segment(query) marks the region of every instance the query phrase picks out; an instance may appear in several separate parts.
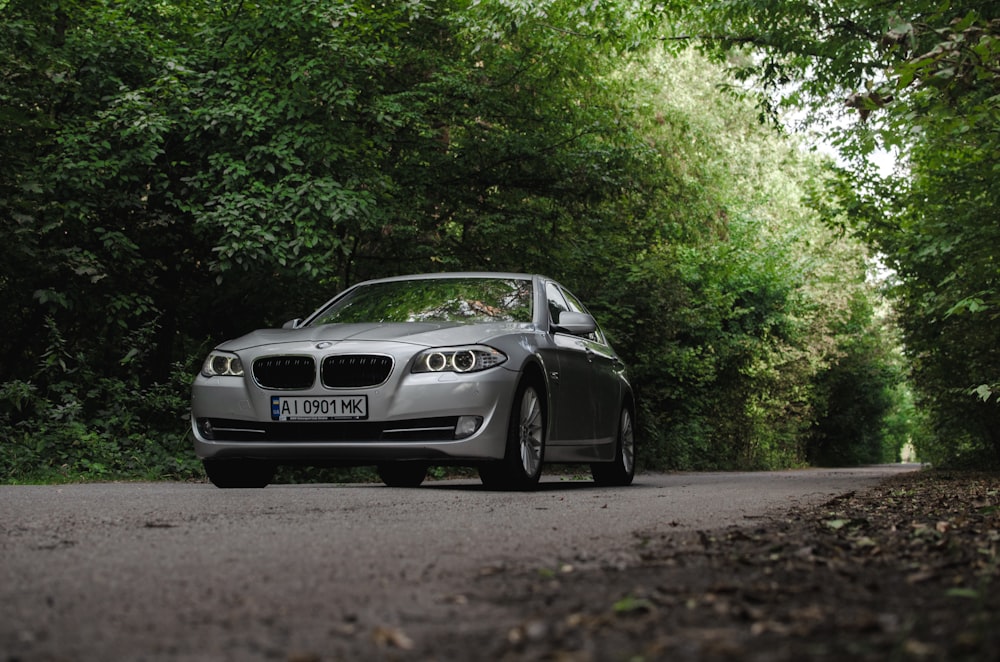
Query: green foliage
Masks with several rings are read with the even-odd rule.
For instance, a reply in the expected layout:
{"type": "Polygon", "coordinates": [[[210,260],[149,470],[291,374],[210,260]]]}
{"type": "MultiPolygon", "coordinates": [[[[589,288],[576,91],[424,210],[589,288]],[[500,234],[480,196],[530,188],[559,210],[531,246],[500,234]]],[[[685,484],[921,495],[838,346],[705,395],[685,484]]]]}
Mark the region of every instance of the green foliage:
{"type": "MultiPolygon", "coordinates": [[[[592,305],[634,370],[648,464],[681,468],[777,467],[804,463],[817,425],[850,462],[868,458],[869,437],[836,423],[842,389],[865,388],[874,399],[863,420],[879,429],[879,411],[901,411],[882,326],[852,316],[853,306],[871,305],[859,245],[821,225],[809,201],[841,221],[843,206],[872,207],[866,199],[827,192],[828,175],[799,149],[756,122],[754,108],[717,90],[728,83],[717,68],[692,55],[645,57],[644,47],[662,27],[662,12],[682,8],[686,27],[719,15],[739,26],[742,2],[696,8],[673,2],[648,12],[628,3],[472,1],[437,2],[177,1],[59,3],[15,0],[0,8],[0,129],[6,157],[0,165],[0,238],[9,249],[0,268],[1,343],[12,350],[0,358],[3,471],[9,481],[39,476],[192,476],[198,472],[185,438],[188,379],[208,347],[225,338],[301,315],[343,287],[366,277],[463,268],[546,272],[568,283],[592,305]]],[[[992,311],[992,280],[947,305],[954,324],[992,311]]],[[[784,9],[760,3],[769,17],[784,9]]]]}
{"type": "Polygon", "coordinates": [[[186,435],[187,389],[190,382],[188,368],[177,365],[169,382],[143,387],[134,380],[127,381],[93,376],[93,381],[79,379],[80,375],[66,375],[43,392],[29,382],[11,381],[0,384],[0,467],[7,481],[102,479],[131,478],[163,478],[184,479],[202,475],[200,466],[191,455],[186,435]]]}
{"type": "MultiPolygon", "coordinates": [[[[638,390],[647,461],[656,466],[703,469],[794,466],[819,457],[818,438],[845,463],[869,461],[874,447],[882,459],[882,420],[896,405],[903,376],[891,351],[892,337],[871,312],[877,295],[867,282],[867,266],[860,245],[828,229],[810,206],[812,191],[829,179],[819,162],[755,122],[752,106],[716,92],[723,75],[696,57],[653,58],[646,66],[629,72],[636,80],[657,82],[635,100],[645,122],[640,129],[656,152],[647,154],[643,179],[627,199],[617,202],[611,215],[633,219],[629,225],[615,225],[615,249],[597,254],[582,252],[573,280],[588,284],[585,298],[596,303],[615,342],[629,360],[638,390]],[[833,385],[877,400],[850,429],[833,430],[847,403],[833,385]]],[[[894,455],[895,436],[886,452],[894,455]]]]}
{"type": "Polygon", "coordinates": [[[928,460],[1000,463],[1000,409],[997,404],[1000,363],[997,317],[1000,304],[996,252],[1000,239],[994,217],[998,202],[997,170],[1000,159],[1000,20],[995,3],[918,1],[903,5],[864,0],[819,4],[750,0],[720,3],[662,4],[660,14],[671,28],[666,44],[696,44],[764,91],[765,113],[775,117],[783,106],[804,109],[838,146],[849,171],[835,197],[844,205],[835,220],[861,236],[895,273],[893,292],[920,407],[927,409],[935,435],[923,438],[921,452],[928,460]],[[895,155],[899,165],[894,175],[884,179],[871,167],[869,157],[879,147],[895,155]]]}
{"type": "Polygon", "coordinates": [[[869,301],[857,296],[853,301],[848,317],[836,328],[836,345],[831,365],[818,377],[815,394],[818,405],[816,426],[810,439],[809,458],[811,463],[832,466],[872,464],[898,461],[902,440],[898,431],[893,435],[884,423],[898,403],[900,395],[898,388],[902,382],[901,359],[896,353],[895,346],[889,343],[892,338],[877,327],[869,301]]]}

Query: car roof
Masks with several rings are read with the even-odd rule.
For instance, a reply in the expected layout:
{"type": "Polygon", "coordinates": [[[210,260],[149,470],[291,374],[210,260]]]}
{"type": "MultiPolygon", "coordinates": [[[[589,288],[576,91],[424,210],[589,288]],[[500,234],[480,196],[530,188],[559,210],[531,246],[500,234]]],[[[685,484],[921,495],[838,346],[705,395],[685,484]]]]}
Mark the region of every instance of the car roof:
{"type": "Polygon", "coordinates": [[[546,277],[538,274],[508,272],[466,271],[468,272],[451,272],[427,273],[403,275],[369,280],[357,283],[357,284],[414,280],[437,279],[478,278],[501,279],[530,280],[538,279],[551,280],[546,277]]]}

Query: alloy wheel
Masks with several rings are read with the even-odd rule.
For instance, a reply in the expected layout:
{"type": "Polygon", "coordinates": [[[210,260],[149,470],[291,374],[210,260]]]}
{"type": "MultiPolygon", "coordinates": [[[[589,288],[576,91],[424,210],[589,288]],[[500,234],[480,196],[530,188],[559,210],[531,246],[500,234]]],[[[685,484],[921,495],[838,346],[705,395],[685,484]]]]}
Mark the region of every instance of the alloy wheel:
{"type": "Polygon", "coordinates": [[[537,392],[534,387],[528,387],[524,391],[521,399],[518,424],[519,444],[522,467],[526,476],[533,477],[539,472],[542,457],[543,443],[543,415],[541,402],[537,392]]]}

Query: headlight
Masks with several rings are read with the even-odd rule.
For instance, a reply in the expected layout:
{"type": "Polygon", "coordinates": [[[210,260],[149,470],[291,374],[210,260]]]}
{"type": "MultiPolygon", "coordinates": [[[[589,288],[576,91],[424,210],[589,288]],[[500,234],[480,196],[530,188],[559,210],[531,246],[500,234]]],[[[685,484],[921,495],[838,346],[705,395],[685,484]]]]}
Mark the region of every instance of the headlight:
{"type": "Polygon", "coordinates": [[[244,374],[243,366],[241,360],[237,355],[228,352],[212,351],[206,359],[202,367],[202,375],[206,377],[225,376],[233,376],[242,377],[244,374]]]}
{"type": "Polygon", "coordinates": [[[469,373],[481,371],[501,365],[507,360],[507,356],[498,350],[484,346],[472,346],[453,348],[436,348],[422,352],[416,357],[411,372],[415,373],[444,372],[469,373]]]}

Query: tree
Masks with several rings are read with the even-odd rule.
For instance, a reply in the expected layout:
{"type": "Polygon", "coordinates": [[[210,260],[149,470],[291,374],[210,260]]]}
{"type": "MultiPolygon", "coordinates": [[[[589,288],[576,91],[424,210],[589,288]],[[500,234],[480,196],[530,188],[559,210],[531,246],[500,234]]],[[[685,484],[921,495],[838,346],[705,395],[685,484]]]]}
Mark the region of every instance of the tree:
{"type": "MultiPolygon", "coordinates": [[[[757,123],[752,105],[717,92],[727,77],[701,58],[689,55],[655,57],[622,73],[631,80],[642,81],[635,101],[640,119],[635,120],[652,149],[634,187],[606,212],[608,219],[631,218],[628,230],[616,224],[613,243],[586,242],[596,249],[581,256],[573,280],[590,284],[587,299],[600,302],[615,340],[633,366],[649,451],[658,463],[685,468],[775,467],[804,463],[813,454],[808,442],[825,428],[820,418],[836,406],[826,385],[837,371],[844,387],[878,400],[856,424],[880,430],[882,418],[895,403],[899,372],[885,369],[869,380],[863,370],[843,370],[848,363],[862,365],[891,362],[887,355],[865,356],[874,346],[891,348],[891,338],[874,315],[855,314],[859,307],[872,311],[878,298],[868,281],[864,247],[826,226],[809,203],[829,178],[822,162],[768,127],[757,123]],[[585,273],[601,273],[598,283],[585,273]]],[[[856,449],[871,440],[881,457],[882,436],[867,440],[845,433],[836,441],[846,462],[868,457],[856,449]]]]}
{"type": "MultiPolygon", "coordinates": [[[[162,2],[150,0],[136,3],[5,3],[0,37],[1,93],[8,100],[2,178],[3,235],[13,249],[0,278],[6,317],[2,341],[17,351],[3,361],[5,431],[27,444],[40,418],[64,427],[56,445],[70,446],[81,427],[115,437],[120,420],[153,417],[155,388],[192,370],[207,343],[294,316],[359,278],[398,271],[467,266],[532,270],[550,263],[554,237],[573,234],[574,215],[608,195],[618,195],[631,147],[619,143],[614,89],[590,81],[614,50],[593,40],[557,40],[550,31],[518,30],[517,21],[483,29],[493,8],[464,3],[162,2]]],[[[183,444],[183,425],[167,435],[183,444]]]]}
{"type": "Polygon", "coordinates": [[[192,470],[185,438],[187,383],[209,344],[297,316],[355,280],[405,271],[476,269],[542,271],[558,277],[590,301],[635,369],[654,458],[678,466],[782,466],[804,461],[804,434],[814,422],[816,376],[831,363],[836,325],[864,277],[854,244],[821,227],[804,201],[827,177],[813,162],[753,120],[753,112],[718,96],[719,72],[700,60],[646,60],[643,48],[661,16],[632,3],[500,0],[434,2],[202,1],[13,2],[0,7],[0,87],[6,160],[0,164],[0,232],[11,248],[0,273],[6,323],[0,340],[16,351],[0,360],[0,454],[12,474],[40,466],[100,473],[192,470]]]}
{"type": "Polygon", "coordinates": [[[665,5],[676,30],[666,36],[668,44],[691,43],[731,63],[742,78],[757,81],[767,93],[764,109],[774,115],[782,105],[808,109],[812,116],[841,121],[831,135],[852,167],[837,195],[843,203],[831,218],[841,219],[878,252],[899,277],[894,292],[916,383],[938,431],[937,441],[923,449],[928,459],[940,461],[955,457],[948,447],[1000,461],[1000,413],[996,395],[998,378],[997,269],[995,250],[1000,238],[992,217],[998,201],[994,174],[1000,151],[997,96],[1000,79],[1000,26],[993,3],[909,3],[904,7],[866,0],[832,3],[756,1],[665,5]],[[876,146],[895,150],[902,165],[896,176],[882,181],[866,161],[876,146]],[[843,123],[845,112],[853,113],[854,121],[843,123]]]}

